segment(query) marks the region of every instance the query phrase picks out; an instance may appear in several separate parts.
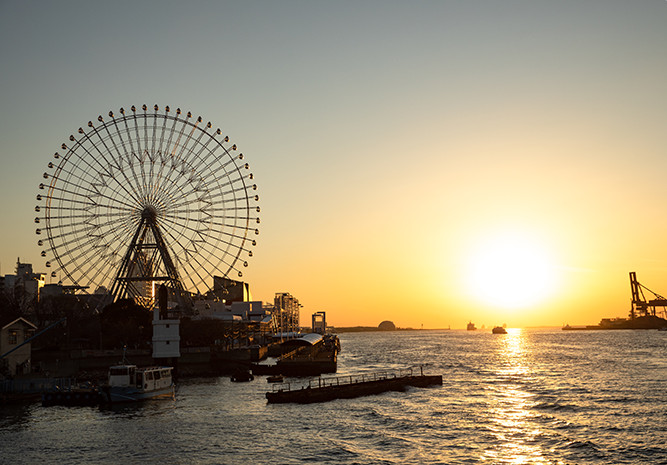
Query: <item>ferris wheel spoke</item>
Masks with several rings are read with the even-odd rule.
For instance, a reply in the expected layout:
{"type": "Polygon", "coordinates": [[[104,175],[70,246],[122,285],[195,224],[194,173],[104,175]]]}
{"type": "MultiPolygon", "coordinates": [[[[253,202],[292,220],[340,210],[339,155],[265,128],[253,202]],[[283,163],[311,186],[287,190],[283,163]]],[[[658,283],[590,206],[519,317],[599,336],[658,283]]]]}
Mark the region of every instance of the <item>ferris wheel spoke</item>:
{"type": "Polygon", "coordinates": [[[188,174],[184,172],[181,177],[175,179],[171,179],[169,184],[165,188],[165,193],[169,195],[171,199],[180,198],[191,199],[191,195],[196,192],[189,183],[190,179],[189,179],[184,175],[188,174]]]}
{"type": "Polygon", "coordinates": [[[64,252],[56,255],[57,258],[62,268],[66,268],[75,263],[82,263],[86,261],[80,259],[84,257],[94,258],[93,248],[86,248],[98,240],[97,238],[91,237],[84,240],[75,241],[77,248],[71,248],[64,244],[59,244],[60,248],[65,247],[64,252]]]}
{"type": "MultiPolygon", "coordinates": [[[[133,111],[134,124],[135,136],[135,141],[137,145],[137,151],[132,153],[133,157],[136,158],[136,162],[141,162],[141,158],[143,155],[143,149],[141,145],[142,141],[140,134],[140,123],[138,122],[140,117],[133,111]]],[[[132,170],[133,175],[137,176],[134,169],[134,163],[129,163],[132,170]]],[[[142,186],[139,182],[137,177],[137,185],[142,186]]]]}
{"type": "Polygon", "coordinates": [[[225,182],[218,181],[217,185],[218,189],[221,189],[233,186],[237,183],[241,183],[244,184],[244,177],[243,173],[239,170],[235,171],[231,171],[227,172],[225,176],[219,176],[218,179],[224,179],[225,182]]]}
{"type": "MultiPolygon", "coordinates": [[[[100,191],[99,186],[79,177],[74,177],[79,182],[84,183],[88,182],[94,188],[84,187],[79,188],[81,192],[66,188],[68,187],[61,188],[56,185],[57,181],[62,180],[58,177],[54,176],[51,184],[49,187],[49,194],[54,191],[56,191],[71,195],[70,201],[75,201],[75,199],[84,198],[88,199],[89,203],[93,203],[92,197],[98,199],[104,199],[114,203],[118,203],[119,205],[123,205],[129,208],[133,208],[131,204],[125,202],[118,197],[113,197],[100,191]]],[[[112,193],[118,194],[118,192],[112,191],[112,193]]]]}
{"type": "Polygon", "coordinates": [[[171,149],[173,137],[177,132],[176,128],[178,121],[179,123],[178,115],[180,115],[180,109],[177,109],[177,117],[172,118],[172,123],[171,127],[169,131],[168,138],[165,146],[164,147],[163,153],[165,164],[169,161],[173,160],[173,154],[171,153],[171,149]]]}
{"type": "MultiPolygon", "coordinates": [[[[77,248],[65,248],[66,252],[60,255],[60,258],[62,262],[62,266],[66,268],[72,264],[76,263],[80,266],[85,266],[85,264],[95,264],[100,256],[95,239],[92,238],[85,242],[77,243],[77,248]]],[[[76,272],[72,273],[76,275],[76,272]]]]}
{"type": "MultiPolygon", "coordinates": [[[[79,202],[70,202],[66,204],[61,203],[57,204],[51,204],[47,209],[51,212],[62,212],[60,211],[69,212],[75,211],[80,212],[86,212],[88,217],[96,217],[100,216],[100,213],[93,212],[93,210],[104,210],[106,216],[120,216],[125,215],[131,210],[123,206],[99,204],[94,204],[79,202]]],[[[58,218],[58,216],[51,215],[51,218],[58,218]]]]}
{"type": "MultiPolygon", "coordinates": [[[[211,222],[209,226],[224,228],[220,231],[220,235],[228,237],[230,239],[239,239],[244,241],[249,239],[247,233],[250,232],[258,232],[258,230],[254,228],[247,226],[233,225],[227,224],[220,222],[211,222]],[[229,232],[227,229],[237,230],[241,230],[247,232],[243,235],[235,234],[233,232],[229,232]]],[[[185,229],[191,232],[199,233],[204,235],[204,232],[191,227],[186,225],[180,225],[185,229]]]]}
{"type": "Polygon", "coordinates": [[[149,149],[150,140],[148,134],[148,116],[146,113],[146,106],[144,106],[143,122],[144,138],[143,140],[145,144],[144,148],[140,155],[140,162],[139,167],[141,174],[143,193],[144,191],[144,197],[147,197],[147,190],[146,188],[147,184],[145,168],[147,161],[146,159],[148,158],[148,165],[152,164],[152,148],[149,149]]]}
{"type": "Polygon", "coordinates": [[[190,285],[189,287],[200,290],[201,293],[201,286],[198,286],[199,283],[205,284],[206,279],[202,274],[200,270],[204,269],[196,256],[189,257],[186,251],[185,256],[186,260],[180,260],[180,257],[177,257],[177,262],[180,269],[187,271],[187,273],[184,273],[183,279],[187,281],[190,285]],[[198,282],[191,277],[196,275],[198,282]]]}
{"type": "MultiPolygon", "coordinates": [[[[197,140],[198,149],[195,153],[194,149],[192,152],[193,158],[190,162],[198,166],[204,167],[205,170],[210,171],[212,166],[211,164],[207,163],[208,156],[211,152],[209,146],[212,142],[214,144],[217,142],[212,138],[208,138],[203,141],[201,140],[206,133],[202,129],[197,140]],[[203,155],[206,153],[208,155],[203,155]]],[[[210,172],[209,175],[214,175],[215,173],[210,172]]],[[[214,146],[217,147],[217,144],[214,146]]]]}
{"type": "MultiPolygon", "coordinates": [[[[247,190],[249,186],[253,190],[256,190],[256,185],[248,186],[240,178],[237,182],[241,182],[241,186],[236,186],[230,182],[230,184],[221,186],[219,190],[210,197],[214,200],[220,198],[223,200],[230,195],[238,192],[247,193],[247,190]],[[225,190],[221,189],[225,188],[225,190]]],[[[256,195],[251,194],[241,198],[252,197],[258,199],[256,195]]],[[[238,198],[235,195],[234,198],[238,198]]]]}
{"type": "Polygon", "coordinates": [[[104,137],[100,134],[97,127],[89,123],[89,125],[100,143],[104,147],[104,151],[100,150],[99,146],[86,134],[92,145],[103,160],[107,163],[109,167],[116,170],[123,177],[125,184],[115,176],[111,176],[110,181],[115,182],[127,195],[131,199],[136,202],[138,199],[136,193],[132,190],[127,188],[126,185],[132,185],[126,174],[122,168],[121,164],[124,159],[124,152],[120,150],[116,141],[116,136],[120,141],[121,145],[125,145],[121,130],[116,123],[116,119],[112,117],[112,122],[116,131],[115,133],[110,132],[108,123],[101,126],[107,135],[113,147],[113,152],[109,147],[106,142],[104,137]],[[110,155],[112,161],[109,161],[105,155],[105,153],[110,155]],[[113,153],[115,152],[117,159],[114,159],[113,153]]]}
{"type": "Polygon", "coordinates": [[[159,158],[159,170],[155,175],[155,181],[150,192],[150,196],[158,202],[163,202],[164,196],[165,196],[161,188],[164,177],[165,176],[164,171],[167,164],[167,157],[165,156],[164,135],[167,125],[168,118],[164,117],[161,122],[163,122],[160,134],[158,150],[159,158]]]}
{"type": "Polygon", "coordinates": [[[62,237],[70,237],[73,242],[80,237],[89,235],[95,237],[103,233],[104,227],[110,225],[119,223],[108,221],[110,222],[99,224],[94,224],[84,221],[85,222],[74,223],[68,222],[65,227],[61,226],[53,227],[48,225],[45,229],[45,232],[50,235],[52,240],[60,239],[62,237]],[[51,234],[56,231],[60,232],[60,234],[51,234]]]}
{"type": "MultiPolygon", "coordinates": [[[[144,185],[139,179],[135,170],[135,162],[141,162],[143,156],[143,150],[141,146],[141,138],[133,135],[132,129],[128,127],[127,118],[123,118],[130,147],[130,152],[121,157],[121,158],[128,167],[131,173],[131,177],[126,173],[124,172],[125,178],[129,185],[133,186],[133,191],[139,200],[145,196],[144,185]],[[136,150],[134,146],[136,143],[136,150]]],[[[134,126],[134,133],[138,134],[138,118],[135,107],[132,107],[134,126]]]]}
{"type": "MultiPolygon", "coordinates": [[[[84,203],[91,206],[107,206],[117,208],[124,207],[130,209],[135,207],[121,199],[123,198],[118,196],[119,192],[111,191],[111,194],[115,194],[114,196],[101,192],[98,184],[91,184],[94,189],[81,189],[81,192],[64,188],[60,188],[52,183],[50,190],[52,192],[61,192],[64,194],[70,194],[69,199],[63,198],[63,202],[78,203],[84,203]],[[109,203],[102,203],[103,200],[109,203]]],[[[79,181],[81,181],[80,177],[74,177],[79,181]]],[[[50,197],[53,199],[54,197],[51,193],[50,197]]]]}
{"type": "MultiPolygon", "coordinates": [[[[183,149],[185,145],[181,145],[181,140],[185,132],[187,125],[187,120],[180,120],[180,128],[177,132],[177,137],[173,144],[173,148],[169,147],[170,157],[172,164],[177,163],[175,162],[180,162],[180,153],[183,149]]],[[[186,142],[184,139],[184,144],[186,142]]]]}
{"type": "MultiPolygon", "coordinates": [[[[87,158],[77,153],[77,158],[88,165],[91,169],[95,168],[86,160],[90,159],[95,160],[102,171],[96,171],[96,182],[91,182],[91,185],[96,186],[96,191],[101,187],[106,187],[112,190],[112,192],[119,193],[124,192],[125,195],[136,200],[134,195],[122,182],[118,182],[114,175],[114,170],[122,174],[122,169],[116,160],[109,161],[102,151],[95,145],[89,135],[84,132],[83,136],[96,150],[97,154],[103,159],[107,166],[102,165],[97,157],[82,143],[81,146],[87,156],[87,158]],[[109,183],[117,185],[113,188],[109,183]]],[[[112,144],[120,160],[122,157],[114,138],[110,136],[112,141],[112,144]]],[[[92,129],[106,147],[106,143],[97,132],[95,128],[92,129]]],[[[105,124],[105,131],[110,135],[108,128],[105,124]]]]}
{"type": "MultiPolygon", "coordinates": [[[[50,206],[47,208],[55,209],[59,207],[54,206],[54,202],[60,205],[71,205],[75,208],[81,208],[79,207],[87,208],[91,208],[90,200],[86,197],[83,199],[75,198],[59,197],[52,195],[48,199],[50,202],[50,206]]],[[[59,208],[68,208],[63,206],[59,208]]]]}
{"type": "MultiPolygon", "coordinates": [[[[189,243],[193,249],[197,249],[203,247],[207,244],[206,239],[215,239],[216,237],[211,235],[205,231],[203,231],[184,225],[184,229],[199,236],[199,240],[190,240],[189,243]]],[[[188,250],[188,246],[184,246],[174,235],[171,230],[168,230],[168,234],[172,237],[172,239],[180,245],[183,250],[188,250]]],[[[241,248],[241,246],[231,243],[229,244],[237,248],[241,248]]],[[[236,238],[240,238],[242,236],[235,236],[236,238]]]]}
{"type": "MultiPolygon", "coordinates": [[[[101,277],[101,282],[108,282],[112,269],[118,265],[119,259],[113,255],[101,253],[97,255],[95,260],[90,260],[85,264],[88,266],[83,266],[78,269],[81,276],[86,276],[94,273],[101,277]],[[111,259],[115,258],[115,260],[111,259]]],[[[99,284],[97,288],[101,287],[99,284]]]]}
{"type": "MultiPolygon", "coordinates": [[[[242,208],[250,208],[250,201],[256,201],[260,198],[256,195],[249,195],[237,197],[231,197],[233,198],[225,197],[220,195],[214,197],[212,196],[211,200],[218,204],[225,204],[234,203],[237,207],[240,202],[242,204],[242,208]],[[221,197],[217,201],[216,200],[217,197],[221,197]]],[[[225,208],[235,208],[233,207],[229,207],[225,206],[225,208]]]]}
{"type": "Polygon", "coordinates": [[[154,197],[153,183],[155,179],[155,168],[158,157],[161,159],[161,155],[160,150],[157,145],[158,117],[157,115],[158,109],[156,104],[155,108],[155,113],[153,116],[153,121],[151,139],[151,147],[150,152],[151,162],[149,166],[149,178],[150,182],[147,191],[147,196],[150,202],[154,201],[154,197]]]}
{"type": "MultiPolygon", "coordinates": [[[[93,220],[99,218],[101,215],[97,213],[92,213],[87,209],[62,208],[58,207],[58,208],[53,207],[49,210],[54,210],[58,212],[62,211],[66,212],[70,212],[70,214],[64,215],[54,215],[50,214],[48,218],[52,221],[55,220],[59,220],[86,219],[81,223],[72,223],[68,221],[68,226],[72,226],[78,224],[87,224],[94,226],[93,220]],[[71,212],[86,212],[86,214],[71,214],[71,212]]],[[[123,216],[119,213],[114,213],[108,212],[104,215],[107,217],[115,217],[119,218],[123,216]]]]}
{"type": "MultiPolygon", "coordinates": [[[[228,271],[232,268],[230,264],[227,268],[227,270],[223,270],[218,264],[211,262],[208,258],[203,256],[196,251],[191,251],[185,247],[183,250],[185,260],[181,262],[181,266],[190,270],[189,275],[194,274],[199,278],[199,282],[206,285],[206,279],[201,275],[199,270],[207,269],[211,270],[210,275],[211,279],[213,276],[213,272],[218,271],[226,275],[228,271]]],[[[190,278],[189,278],[192,284],[196,287],[196,283],[190,278]]],[[[221,264],[225,262],[220,259],[221,264]]]]}

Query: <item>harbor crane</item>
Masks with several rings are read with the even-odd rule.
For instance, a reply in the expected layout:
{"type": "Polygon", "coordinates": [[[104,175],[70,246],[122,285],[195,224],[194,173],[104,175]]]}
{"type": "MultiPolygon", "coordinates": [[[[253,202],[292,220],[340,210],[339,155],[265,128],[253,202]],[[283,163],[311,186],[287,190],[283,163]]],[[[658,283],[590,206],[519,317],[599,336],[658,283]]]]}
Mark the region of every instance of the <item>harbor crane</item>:
{"type": "Polygon", "coordinates": [[[663,316],[667,317],[667,298],[649,289],[637,281],[636,272],[629,272],[632,296],[632,304],[630,312],[630,318],[633,319],[640,316],[647,316],[649,315],[656,316],[656,307],[662,307],[662,312],[663,316]],[[651,294],[654,298],[650,300],[647,300],[644,294],[644,290],[651,294]]]}

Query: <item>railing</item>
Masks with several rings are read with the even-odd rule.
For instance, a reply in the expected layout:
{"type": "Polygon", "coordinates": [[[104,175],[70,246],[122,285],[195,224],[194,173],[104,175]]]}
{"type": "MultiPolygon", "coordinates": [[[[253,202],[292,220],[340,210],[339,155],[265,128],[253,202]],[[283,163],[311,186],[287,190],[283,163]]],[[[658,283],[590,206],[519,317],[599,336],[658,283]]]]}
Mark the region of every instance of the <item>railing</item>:
{"type": "MultiPolygon", "coordinates": [[[[396,372],[377,372],[335,377],[319,378],[309,380],[307,385],[300,385],[294,389],[316,389],[328,387],[341,386],[363,383],[401,378],[414,376],[412,367],[405,369],[401,369],[396,372]]],[[[273,383],[273,392],[288,391],[293,390],[290,382],[273,383]]],[[[419,372],[423,377],[423,367],[419,366],[419,372]]]]}
{"type": "Polygon", "coordinates": [[[300,347],[297,347],[299,348],[294,349],[291,351],[280,356],[279,359],[283,360],[287,360],[295,358],[298,353],[304,348],[300,347]]]}
{"type": "Polygon", "coordinates": [[[23,393],[21,394],[38,393],[55,389],[65,391],[70,390],[77,385],[76,379],[70,378],[35,378],[31,379],[13,379],[0,381],[0,392],[11,393],[23,393]]]}

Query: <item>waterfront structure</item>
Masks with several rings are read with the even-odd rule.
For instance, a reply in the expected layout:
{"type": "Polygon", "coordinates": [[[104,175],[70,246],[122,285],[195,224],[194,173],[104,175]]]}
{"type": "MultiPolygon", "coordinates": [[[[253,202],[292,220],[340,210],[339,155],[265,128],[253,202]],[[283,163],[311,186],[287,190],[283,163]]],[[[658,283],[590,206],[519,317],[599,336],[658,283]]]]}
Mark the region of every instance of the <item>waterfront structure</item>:
{"type": "Polygon", "coordinates": [[[297,299],[290,294],[285,292],[275,294],[274,303],[278,328],[278,334],[291,335],[299,333],[300,328],[299,325],[300,309],[302,306],[297,299]]]}
{"type": "Polygon", "coordinates": [[[0,374],[6,374],[13,376],[29,373],[31,370],[31,343],[25,341],[34,336],[37,327],[23,317],[20,317],[5,323],[0,330],[0,370],[0,374]]]}
{"type": "MultiPolygon", "coordinates": [[[[637,317],[648,316],[656,317],[656,306],[662,309],[663,318],[667,318],[667,298],[649,289],[637,281],[636,272],[630,272],[629,274],[631,287],[632,303],[629,316],[632,321],[637,317]],[[653,296],[653,299],[647,299],[644,294],[644,291],[653,296]]],[[[601,324],[605,323],[604,319],[601,324]]]]}
{"type": "Polygon", "coordinates": [[[413,374],[412,368],[398,373],[364,373],[359,375],[330,378],[318,378],[309,380],[307,385],[297,389],[292,389],[290,384],[286,383],[274,384],[273,391],[265,393],[268,403],[298,403],[302,404],[320,402],[378,394],[390,391],[396,391],[405,392],[409,386],[419,387],[423,388],[433,386],[442,385],[442,375],[424,375],[421,369],[419,374],[413,374]]]}
{"type": "Polygon", "coordinates": [[[392,321],[384,320],[386,321],[382,321],[378,326],[378,329],[382,331],[393,331],[397,329],[395,325],[392,321]]]}
{"type": "Polygon", "coordinates": [[[180,357],[180,336],[179,331],[180,319],[161,319],[159,308],[153,310],[154,316],[152,323],[153,327],[152,346],[153,350],[152,355],[153,359],[171,359],[180,357]]]}
{"type": "Polygon", "coordinates": [[[312,332],[323,335],[326,331],[326,312],[320,311],[321,312],[316,312],[312,314],[312,332]]]}

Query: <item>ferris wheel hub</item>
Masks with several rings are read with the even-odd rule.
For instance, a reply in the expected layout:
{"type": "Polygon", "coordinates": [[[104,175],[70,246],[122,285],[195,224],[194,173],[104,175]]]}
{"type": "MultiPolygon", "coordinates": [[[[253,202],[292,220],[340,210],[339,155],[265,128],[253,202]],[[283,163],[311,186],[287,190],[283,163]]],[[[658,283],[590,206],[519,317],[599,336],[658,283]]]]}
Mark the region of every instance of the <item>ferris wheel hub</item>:
{"type": "Polygon", "coordinates": [[[155,208],[151,206],[146,206],[142,212],[142,219],[148,221],[154,224],[157,217],[157,212],[155,208]]]}

